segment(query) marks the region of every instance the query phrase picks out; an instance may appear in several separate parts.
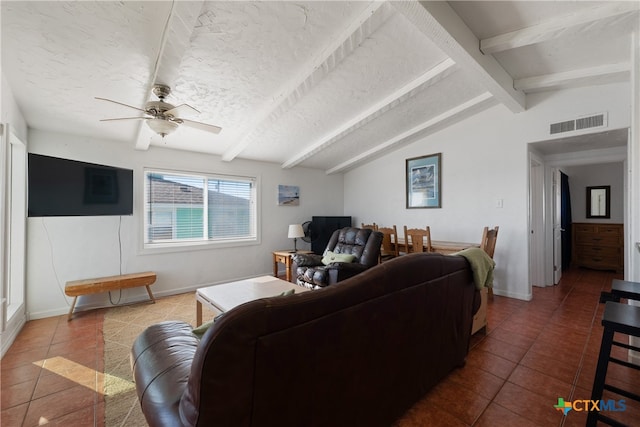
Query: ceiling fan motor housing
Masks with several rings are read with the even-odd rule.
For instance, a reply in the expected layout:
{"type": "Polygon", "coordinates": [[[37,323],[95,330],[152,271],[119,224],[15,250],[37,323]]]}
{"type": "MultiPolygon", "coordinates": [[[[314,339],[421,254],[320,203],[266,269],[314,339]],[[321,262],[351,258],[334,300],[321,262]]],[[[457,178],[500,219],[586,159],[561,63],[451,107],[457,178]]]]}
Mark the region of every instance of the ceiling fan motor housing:
{"type": "Polygon", "coordinates": [[[169,95],[171,91],[171,89],[168,85],[157,84],[153,87],[152,91],[161,101],[169,95]]]}
{"type": "MultiPolygon", "coordinates": [[[[161,101],[149,101],[145,106],[145,111],[154,117],[159,118],[165,118],[165,112],[175,108],[173,105],[160,100],[161,101]]],[[[166,116],[174,117],[170,114],[166,116]]]]}

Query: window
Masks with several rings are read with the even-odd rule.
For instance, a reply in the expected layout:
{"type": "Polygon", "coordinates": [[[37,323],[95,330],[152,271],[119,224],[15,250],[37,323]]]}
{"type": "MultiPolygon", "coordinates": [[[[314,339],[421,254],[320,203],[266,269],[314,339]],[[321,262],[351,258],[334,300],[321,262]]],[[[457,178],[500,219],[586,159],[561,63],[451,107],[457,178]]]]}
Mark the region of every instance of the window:
{"type": "Polygon", "coordinates": [[[193,244],[205,242],[224,242],[255,241],[257,237],[256,202],[256,179],[251,177],[213,176],[201,175],[153,170],[145,170],[145,243],[147,247],[159,246],[193,244]]]}

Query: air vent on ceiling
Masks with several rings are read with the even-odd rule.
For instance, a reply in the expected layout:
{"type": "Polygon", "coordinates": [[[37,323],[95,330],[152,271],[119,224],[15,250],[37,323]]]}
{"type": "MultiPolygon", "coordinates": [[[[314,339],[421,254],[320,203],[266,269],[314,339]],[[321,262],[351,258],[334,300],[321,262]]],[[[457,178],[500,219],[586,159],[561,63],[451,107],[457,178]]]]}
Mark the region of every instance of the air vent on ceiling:
{"type": "Polygon", "coordinates": [[[585,117],[580,117],[576,119],[550,124],[550,134],[555,134],[567,132],[576,131],[592,128],[607,127],[607,116],[605,112],[585,117]]]}

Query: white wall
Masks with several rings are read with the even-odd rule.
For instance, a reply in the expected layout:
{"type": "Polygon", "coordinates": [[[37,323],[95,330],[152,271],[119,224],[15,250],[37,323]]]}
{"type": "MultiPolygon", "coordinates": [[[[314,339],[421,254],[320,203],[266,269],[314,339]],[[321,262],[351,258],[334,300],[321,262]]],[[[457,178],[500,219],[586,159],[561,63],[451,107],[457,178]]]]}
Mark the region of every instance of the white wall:
{"type": "Polygon", "coordinates": [[[602,164],[562,167],[561,170],[568,175],[571,199],[572,222],[591,222],[624,223],[624,175],[623,162],[602,164]],[[605,185],[611,185],[611,194],[610,219],[602,219],[586,218],[586,186],[603,186],[605,185]]]}
{"type": "Polygon", "coordinates": [[[522,299],[532,299],[528,276],[528,171],[529,169],[527,143],[550,139],[548,124],[608,110],[609,128],[613,129],[629,127],[630,114],[629,85],[622,83],[556,92],[530,94],[527,98],[528,110],[515,115],[502,106],[496,106],[446,129],[433,134],[345,174],[345,213],[354,216],[354,223],[371,222],[386,225],[431,226],[432,239],[479,242],[483,226],[500,225],[500,230],[495,255],[497,265],[494,286],[495,293],[522,299]],[[442,209],[405,209],[405,159],[442,152],[442,209]],[[502,200],[503,208],[497,208],[497,200],[502,200]]]}
{"type": "Polygon", "coordinates": [[[17,137],[23,141],[27,141],[27,126],[21,111],[19,109],[15,100],[11,89],[3,74],[2,75],[0,70],[1,78],[0,95],[0,120],[3,125],[9,124],[11,130],[17,137]]]}
{"type": "MultiPolygon", "coordinates": [[[[288,224],[310,220],[312,215],[343,215],[343,175],[327,176],[323,171],[305,168],[281,169],[279,165],[259,162],[238,160],[223,162],[215,156],[152,147],[147,151],[138,151],[125,144],[103,140],[29,130],[29,152],[126,168],[134,169],[134,215],[119,217],[41,217],[28,219],[27,266],[27,310],[31,319],[66,313],[72,300],[63,294],[66,281],[119,274],[151,270],[157,273],[158,279],[151,289],[158,296],[187,291],[205,285],[273,273],[272,250],[292,248],[293,242],[287,238],[288,224]],[[143,166],[185,170],[258,176],[260,188],[260,243],[255,245],[149,254],[142,251],[142,215],[143,166]],[[296,185],[300,187],[300,206],[277,206],[277,188],[278,184],[296,185]]],[[[110,305],[108,294],[99,294],[79,298],[79,309],[110,305]]],[[[143,288],[124,290],[121,302],[147,298],[143,288]]],[[[307,250],[310,245],[299,241],[298,248],[307,250]]],[[[113,302],[119,301],[119,292],[112,293],[113,302]]]]}

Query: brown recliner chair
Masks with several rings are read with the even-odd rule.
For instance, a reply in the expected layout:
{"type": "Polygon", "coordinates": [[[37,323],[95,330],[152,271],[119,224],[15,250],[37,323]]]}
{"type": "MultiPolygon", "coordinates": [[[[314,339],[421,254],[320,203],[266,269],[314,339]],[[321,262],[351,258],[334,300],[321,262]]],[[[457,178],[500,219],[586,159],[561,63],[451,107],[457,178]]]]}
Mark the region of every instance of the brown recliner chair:
{"type": "Polygon", "coordinates": [[[293,254],[293,260],[296,265],[296,284],[313,289],[324,287],[349,278],[378,264],[379,257],[383,235],[379,232],[371,229],[364,229],[348,227],[334,231],[329,241],[323,255],[309,254],[293,254]]]}

